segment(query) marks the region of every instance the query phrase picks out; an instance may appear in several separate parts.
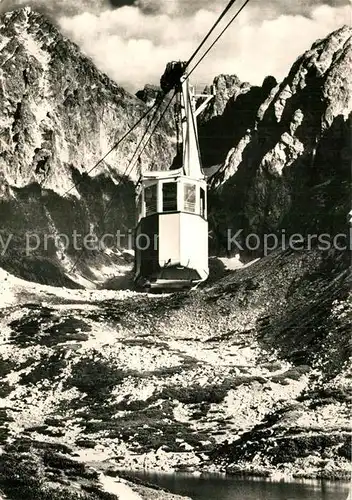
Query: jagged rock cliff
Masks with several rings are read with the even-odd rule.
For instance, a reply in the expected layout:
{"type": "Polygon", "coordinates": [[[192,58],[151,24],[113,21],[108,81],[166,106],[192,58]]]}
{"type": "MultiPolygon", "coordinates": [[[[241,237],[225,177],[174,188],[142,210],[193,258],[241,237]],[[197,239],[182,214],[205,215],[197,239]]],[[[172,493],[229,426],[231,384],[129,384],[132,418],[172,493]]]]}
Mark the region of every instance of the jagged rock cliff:
{"type": "MultiPolygon", "coordinates": [[[[0,22],[0,192],[2,236],[5,242],[12,235],[10,246],[1,258],[1,265],[21,276],[47,282],[57,282],[61,271],[70,268],[77,253],[70,247],[66,253],[60,253],[52,244],[47,248],[40,248],[29,256],[25,255],[24,240],[26,232],[36,232],[42,240],[45,234],[53,236],[63,233],[70,237],[75,230],[82,235],[121,232],[134,228],[134,185],[132,181],[137,178],[139,165],[133,170],[126,170],[146,126],[145,121],[96,168],[90,172],[94,165],[141,116],[148,108],[144,102],[127,92],[96,69],[90,60],[83,56],[76,45],[64,38],[56,28],[41,15],[27,8],[2,15],[0,22]]],[[[172,122],[166,118],[161,124],[141,158],[144,169],[164,168],[171,163],[174,152],[172,122]]],[[[81,267],[86,260],[85,255],[80,261],[81,267]]]]}
{"type": "Polygon", "coordinates": [[[204,167],[211,167],[210,172],[217,167],[225,162],[228,152],[245,134],[247,130],[254,126],[256,115],[260,106],[266,98],[271,90],[277,83],[274,77],[269,77],[265,78],[261,87],[256,86],[252,86],[247,82],[241,82],[236,75],[220,75],[214,79],[213,85],[215,92],[215,97],[201,117],[199,135],[204,167]]]}
{"type": "Polygon", "coordinates": [[[149,84],[146,84],[144,88],[136,93],[136,96],[148,105],[153,105],[155,101],[159,98],[160,98],[161,92],[161,88],[157,86],[149,84]]]}
{"type": "MultiPolygon", "coordinates": [[[[0,34],[0,62],[2,78],[1,93],[1,160],[0,167],[8,184],[19,188],[35,182],[61,193],[72,186],[72,169],[82,172],[88,171],[139,118],[147,109],[141,101],[113,82],[95,68],[92,62],[81,54],[77,46],[63,37],[57,29],[41,15],[28,8],[2,15],[0,34]]],[[[143,131],[143,126],[124,142],[93,172],[93,177],[103,172],[117,178],[127,167],[133,148],[143,131]]],[[[143,160],[146,168],[150,168],[152,164],[162,168],[172,155],[169,145],[171,131],[166,122],[161,134],[154,136],[143,160]]],[[[132,177],[137,177],[134,171],[132,177]]]]}
{"type": "MultiPolygon", "coordinates": [[[[210,207],[215,230],[224,227],[236,230],[243,227],[244,235],[254,231],[258,234],[284,229],[291,233],[296,232],[305,234],[309,231],[319,232],[335,232],[344,231],[349,209],[350,128],[351,98],[351,28],[343,27],[322,40],[317,41],[305,54],[296,61],[285,80],[277,86],[272,78],[268,78],[261,89],[248,88],[245,92],[231,98],[226,105],[223,114],[215,118],[214,127],[219,131],[228,130],[224,137],[219,132],[214,140],[212,163],[221,163],[221,167],[211,181],[214,192],[210,207]]],[[[204,127],[205,137],[212,124],[211,119],[204,127]]]]}

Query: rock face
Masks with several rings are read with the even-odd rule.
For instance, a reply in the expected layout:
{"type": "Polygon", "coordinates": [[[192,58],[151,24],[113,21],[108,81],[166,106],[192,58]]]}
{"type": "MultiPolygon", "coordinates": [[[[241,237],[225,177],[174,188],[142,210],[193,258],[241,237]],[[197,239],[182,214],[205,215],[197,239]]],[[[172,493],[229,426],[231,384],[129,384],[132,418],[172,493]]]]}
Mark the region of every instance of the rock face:
{"type": "Polygon", "coordinates": [[[220,75],[214,79],[213,86],[215,93],[215,97],[210,103],[205,112],[201,114],[200,121],[199,134],[203,163],[205,167],[209,167],[222,164],[225,160],[229,150],[234,146],[246,132],[246,130],[254,126],[256,116],[260,106],[268,95],[270,91],[277,83],[273,77],[267,77],[264,81],[262,87],[252,86],[247,82],[241,82],[236,75],[220,75]]]}
{"type": "Polygon", "coordinates": [[[146,84],[144,88],[136,93],[136,96],[148,105],[153,105],[156,100],[160,97],[161,91],[160,87],[154,86],[156,85],[146,84]]]}
{"type": "Polygon", "coordinates": [[[234,101],[240,94],[248,92],[252,86],[247,82],[241,82],[236,75],[227,75],[223,74],[214,78],[213,85],[215,93],[215,98],[210,103],[206,111],[202,115],[202,122],[207,122],[212,118],[223,114],[230,99],[234,101]]]}
{"type": "MultiPolygon", "coordinates": [[[[8,183],[13,186],[22,187],[34,182],[60,193],[72,186],[71,169],[86,173],[94,165],[147,109],[142,102],[110,80],[96,69],[89,59],[85,58],[74,44],[65,38],[43,16],[28,9],[22,9],[2,16],[0,35],[0,63],[2,75],[1,96],[1,160],[0,167],[8,183]]],[[[117,176],[122,174],[127,166],[135,144],[143,131],[142,127],[125,141],[94,171],[93,176],[103,172],[117,176]]],[[[171,153],[168,142],[170,129],[164,128],[159,140],[153,139],[145,157],[145,168],[150,168],[153,161],[160,168],[170,159],[171,153]]],[[[132,178],[137,176],[133,171],[132,178]]]]}
{"type": "MultiPolygon", "coordinates": [[[[119,229],[123,231],[134,227],[134,181],[138,177],[141,163],[145,169],[167,168],[174,155],[172,121],[164,120],[148,145],[139,164],[137,156],[133,157],[136,146],[145,130],[146,120],[117,148],[93,170],[94,166],[148,109],[144,102],[124,90],[95,68],[91,61],[81,54],[78,47],[63,37],[54,26],[41,15],[27,8],[2,15],[0,22],[0,193],[2,238],[13,237],[7,252],[1,259],[1,265],[24,277],[47,281],[44,270],[39,277],[33,259],[48,259],[47,265],[40,262],[41,267],[52,266],[60,272],[65,266],[56,248],[38,250],[31,260],[24,255],[24,233],[35,231],[40,235],[71,234],[76,230],[84,234],[114,233],[119,229]]],[[[71,247],[65,254],[67,268],[76,254],[71,247]]]]}
{"type": "MultiPolygon", "coordinates": [[[[278,85],[274,85],[274,79],[267,79],[261,90],[256,89],[256,95],[252,99],[253,88],[230,100],[221,116],[216,117],[216,126],[222,149],[214,146],[214,155],[227,153],[225,159],[218,157],[214,163],[224,162],[211,182],[215,192],[210,205],[215,228],[244,229],[244,235],[254,231],[258,234],[285,229],[290,233],[297,232],[306,234],[310,231],[337,233],[344,230],[349,209],[350,123],[352,105],[351,94],[351,28],[344,27],[329,35],[326,39],[317,41],[303,56],[296,61],[286,79],[278,85]],[[232,146],[229,150],[229,134],[223,138],[222,131],[227,129],[231,122],[232,146]],[[246,99],[253,105],[244,105],[245,117],[236,111],[246,99]]],[[[212,126],[210,121],[204,128],[212,126]]]]}

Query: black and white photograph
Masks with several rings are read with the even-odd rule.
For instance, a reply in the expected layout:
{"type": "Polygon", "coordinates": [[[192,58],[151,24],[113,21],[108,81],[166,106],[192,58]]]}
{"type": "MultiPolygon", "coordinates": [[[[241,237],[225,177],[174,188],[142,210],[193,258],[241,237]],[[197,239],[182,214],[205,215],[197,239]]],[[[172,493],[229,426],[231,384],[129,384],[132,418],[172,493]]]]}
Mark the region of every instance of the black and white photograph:
{"type": "Polygon", "coordinates": [[[352,4],[345,0],[0,0],[0,500],[352,500],[352,260],[352,4]]]}

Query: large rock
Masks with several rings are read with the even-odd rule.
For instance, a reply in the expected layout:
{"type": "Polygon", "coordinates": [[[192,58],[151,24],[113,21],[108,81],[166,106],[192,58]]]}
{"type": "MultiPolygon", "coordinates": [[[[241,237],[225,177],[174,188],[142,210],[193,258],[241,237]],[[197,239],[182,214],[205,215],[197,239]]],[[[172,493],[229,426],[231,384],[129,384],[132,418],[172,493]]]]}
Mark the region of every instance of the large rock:
{"type": "Polygon", "coordinates": [[[147,84],[146,84],[144,88],[141,90],[137,91],[136,96],[148,105],[151,106],[159,99],[162,93],[161,88],[155,85],[147,84]]]}

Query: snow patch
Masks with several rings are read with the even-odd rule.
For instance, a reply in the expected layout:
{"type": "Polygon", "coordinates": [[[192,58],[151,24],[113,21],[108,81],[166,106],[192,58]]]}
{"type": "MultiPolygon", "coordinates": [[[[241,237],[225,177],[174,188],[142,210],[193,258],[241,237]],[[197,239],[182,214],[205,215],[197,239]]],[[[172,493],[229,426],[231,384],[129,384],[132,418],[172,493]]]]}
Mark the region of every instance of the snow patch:
{"type": "Polygon", "coordinates": [[[183,403],[179,403],[173,410],[173,415],[175,420],[182,423],[188,423],[190,419],[189,417],[189,413],[187,409],[183,403]]]}
{"type": "Polygon", "coordinates": [[[0,44],[0,51],[5,47],[6,47],[8,43],[9,43],[11,39],[10,38],[3,35],[1,35],[0,44]]]}
{"type": "MultiPolygon", "coordinates": [[[[13,306],[19,303],[25,303],[29,301],[29,296],[31,301],[45,305],[51,304],[54,298],[56,300],[61,299],[73,301],[85,301],[98,302],[111,299],[121,300],[141,295],[136,292],[128,290],[104,290],[102,289],[96,290],[96,285],[81,277],[77,274],[74,279],[77,283],[79,279],[81,283],[91,287],[92,289],[79,290],[40,284],[15,277],[6,271],[0,268],[0,309],[13,306]]],[[[150,295],[151,300],[156,296],[150,295]]],[[[89,303],[85,307],[90,308],[89,303]]]]}
{"type": "Polygon", "coordinates": [[[118,496],[119,500],[143,500],[140,495],[133,491],[133,489],[120,479],[119,480],[103,475],[105,474],[99,473],[99,481],[105,492],[118,496]]]}
{"type": "Polygon", "coordinates": [[[42,49],[40,45],[28,32],[25,31],[21,33],[21,39],[24,47],[30,55],[37,59],[40,64],[45,67],[49,64],[51,58],[50,54],[42,49]]]}
{"type": "Polygon", "coordinates": [[[260,260],[260,258],[255,259],[245,264],[240,260],[240,256],[236,255],[235,257],[229,258],[220,257],[219,259],[224,265],[227,270],[231,270],[242,269],[249,267],[260,260]]]}

